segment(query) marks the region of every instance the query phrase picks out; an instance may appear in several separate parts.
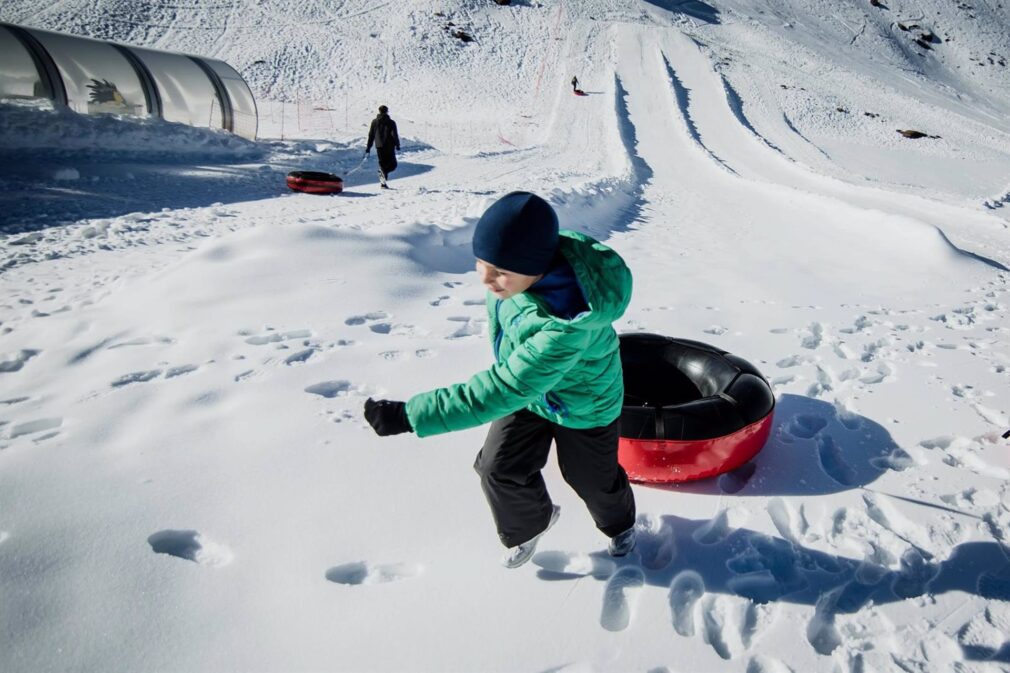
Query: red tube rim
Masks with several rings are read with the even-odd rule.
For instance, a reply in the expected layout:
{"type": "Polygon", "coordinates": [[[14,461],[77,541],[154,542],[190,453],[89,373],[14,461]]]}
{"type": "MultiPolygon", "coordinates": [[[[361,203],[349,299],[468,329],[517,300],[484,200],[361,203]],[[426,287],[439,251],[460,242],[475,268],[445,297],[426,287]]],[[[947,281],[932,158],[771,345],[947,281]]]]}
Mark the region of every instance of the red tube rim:
{"type": "Polygon", "coordinates": [[[287,186],[292,190],[310,193],[340,193],[343,189],[343,181],[339,179],[331,181],[324,181],[310,180],[301,178],[287,177],[287,186]]]}
{"type": "Polygon", "coordinates": [[[711,439],[682,441],[678,440],[636,439],[621,437],[619,441],[619,461],[631,481],[645,483],[672,483],[702,479],[733,470],[750,460],[762,449],[770,435],[774,413],[770,413],[763,418],[735,432],[711,439]]]}

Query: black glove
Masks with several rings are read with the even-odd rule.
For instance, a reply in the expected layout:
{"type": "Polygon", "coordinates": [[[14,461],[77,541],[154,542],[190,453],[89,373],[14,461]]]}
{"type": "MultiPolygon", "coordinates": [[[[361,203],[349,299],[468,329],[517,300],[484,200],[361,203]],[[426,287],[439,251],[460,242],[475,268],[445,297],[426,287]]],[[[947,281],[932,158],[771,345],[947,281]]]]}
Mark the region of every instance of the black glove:
{"type": "Polygon", "coordinates": [[[369,397],[364,404],[364,416],[379,436],[387,436],[414,431],[408,419],[404,402],[385,400],[376,401],[369,397]]]}

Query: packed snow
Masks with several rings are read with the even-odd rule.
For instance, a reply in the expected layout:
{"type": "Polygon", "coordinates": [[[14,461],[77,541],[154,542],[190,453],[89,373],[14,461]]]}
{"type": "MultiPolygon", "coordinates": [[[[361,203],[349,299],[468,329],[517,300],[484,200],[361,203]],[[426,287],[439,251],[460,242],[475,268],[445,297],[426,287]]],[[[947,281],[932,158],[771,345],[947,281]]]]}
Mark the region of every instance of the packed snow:
{"type": "Polygon", "coordinates": [[[527,0],[500,7],[490,0],[161,3],[67,0],[51,5],[9,0],[0,7],[2,21],[220,58],[244,73],[258,99],[261,139],[127,117],[87,117],[22,102],[0,105],[0,671],[466,671],[826,673],[1010,671],[1010,320],[1010,6],[1001,2],[772,0],[527,0]],[[550,200],[565,227],[586,232],[620,252],[635,275],[634,297],[618,332],[652,332],[712,343],[758,365],[778,398],[771,439],[754,461],[719,477],[681,485],[637,486],[639,548],[617,560],[552,460],[544,473],[561,515],[528,565],[508,571],[472,464],[485,428],[427,438],[377,438],[360,413],[366,397],[397,399],[465,379],[491,363],[484,290],[475,274],[469,240],[478,217],[498,196],[520,188],[550,200]],[[399,124],[404,148],[389,191],[379,191],[374,156],[362,161],[367,125],[381,103],[399,124]],[[345,192],[330,197],[290,193],[283,178],[290,170],[324,170],[344,176],[345,192]],[[588,96],[571,95],[573,73],[588,96]]]}

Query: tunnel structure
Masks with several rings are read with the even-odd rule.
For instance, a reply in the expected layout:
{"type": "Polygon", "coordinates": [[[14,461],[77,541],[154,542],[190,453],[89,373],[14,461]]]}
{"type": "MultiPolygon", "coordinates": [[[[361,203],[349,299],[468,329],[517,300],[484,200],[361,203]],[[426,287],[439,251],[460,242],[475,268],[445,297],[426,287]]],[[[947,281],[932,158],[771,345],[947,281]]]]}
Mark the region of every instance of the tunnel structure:
{"type": "Polygon", "coordinates": [[[54,106],[64,106],[83,114],[107,113],[139,117],[152,117],[199,127],[223,129],[252,140],[257,136],[258,118],[255,100],[246,82],[236,70],[222,60],[132,46],[0,22],[0,99],[31,100],[50,100],[54,106]]]}

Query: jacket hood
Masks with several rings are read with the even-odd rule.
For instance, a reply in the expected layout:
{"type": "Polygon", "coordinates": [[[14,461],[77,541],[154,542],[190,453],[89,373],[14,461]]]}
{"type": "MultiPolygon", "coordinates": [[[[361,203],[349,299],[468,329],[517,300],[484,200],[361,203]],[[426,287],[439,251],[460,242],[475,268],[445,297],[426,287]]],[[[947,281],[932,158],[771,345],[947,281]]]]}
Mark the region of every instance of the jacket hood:
{"type": "Polygon", "coordinates": [[[632,291],[632,275],[624,261],[615,251],[585,234],[569,230],[560,230],[559,235],[559,250],[573,268],[590,310],[570,320],[573,326],[586,329],[595,329],[613,322],[622,316],[630,302],[632,291]]]}

